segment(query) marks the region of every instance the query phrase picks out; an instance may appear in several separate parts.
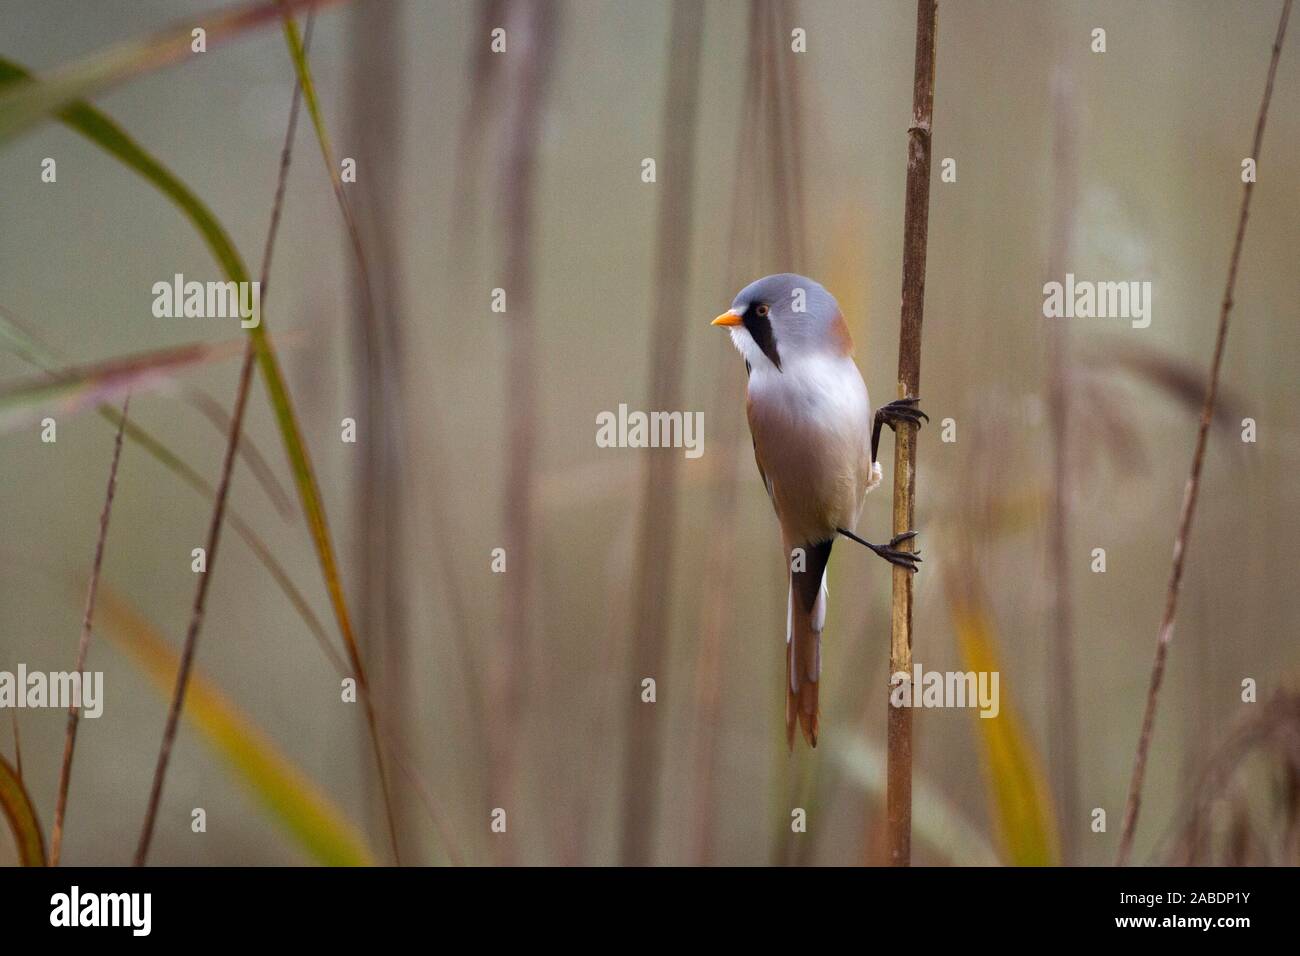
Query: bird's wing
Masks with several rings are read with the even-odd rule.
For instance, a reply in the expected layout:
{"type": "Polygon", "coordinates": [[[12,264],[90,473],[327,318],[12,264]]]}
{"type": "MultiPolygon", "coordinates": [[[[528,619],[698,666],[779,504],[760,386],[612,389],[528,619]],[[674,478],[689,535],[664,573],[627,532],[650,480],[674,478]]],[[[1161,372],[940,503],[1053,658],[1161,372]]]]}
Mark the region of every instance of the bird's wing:
{"type": "Polygon", "coordinates": [[[773,486],[764,469],[758,450],[757,441],[753,442],[755,460],[761,479],[768,494],[774,505],[773,486]]]}
{"type": "MultiPolygon", "coordinates": [[[[757,440],[753,437],[752,420],[751,418],[751,438],[754,450],[755,461],[762,481],[767,492],[774,505],[773,490],[772,484],[766,473],[758,449],[757,440]]],[[[744,360],[747,378],[752,375],[752,366],[749,360],[744,360]]],[[[751,400],[747,397],[747,415],[750,411],[751,400]]]]}
{"type": "Polygon", "coordinates": [[[747,399],[747,413],[750,423],[751,439],[753,447],[755,461],[762,481],[774,508],[776,507],[772,481],[769,477],[764,465],[757,438],[754,431],[753,404],[752,399],[747,399]]]}

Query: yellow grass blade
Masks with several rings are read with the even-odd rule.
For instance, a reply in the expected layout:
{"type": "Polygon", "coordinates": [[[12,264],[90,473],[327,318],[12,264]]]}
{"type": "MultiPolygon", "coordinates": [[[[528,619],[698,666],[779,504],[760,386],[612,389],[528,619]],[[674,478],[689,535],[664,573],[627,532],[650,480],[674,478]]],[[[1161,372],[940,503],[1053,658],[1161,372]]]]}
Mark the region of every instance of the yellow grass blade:
{"type": "Polygon", "coordinates": [[[47,866],[43,836],[31,799],[17,773],[4,757],[0,756],[0,806],[11,828],[18,851],[20,864],[26,866],[47,866]]]}
{"type": "MultiPolygon", "coordinates": [[[[1039,756],[1006,692],[1006,681],[1000,681],[1000,710],[995,718],[974,717],[982,742],[983,763],[993,819],[1004,860],[1013,865],[1036,866],[1055,865],[1059,859],[1059,848],[1049,789],[1039,756]]],[[[950,611],[964,668],[975,673],[1001,671],[989,612],[974,602],[953,602],[950,611]]]]}
{"type": "MultiPolygon", "coordinates": [[[[341,810],[196,668],[191,675],[185,702],[184,717],[222,757],[246,787],[314,860],[326,865],[373,865],[375,861],[359,831],[346,819],[341,810]]],[[[178,656],[142,615],[101,583],[100,612],[104,636],[144,671],[165,698],[171,693],[178,666],[178,656]]]]}
{"type": "MultiPolygon", "coordinates": [[[[334,613],[353,670],[360,686],[366,687],[366,677],[346,601],[331,536],[315,473],[277,356],[264,321],[248,330],[292,471],[334,613]]],[[[57,115],[67,125],[113,155],[168,197],[194,225],[228,280],[247,283],[249,277],[243,261],[222,224],[190,188],[137,143],[114,120],[83,101],[76,100],[62,106],[57,115]]],[[[0,88],[31,83],[31,75],[21,66],[0,57],[0,88]]],[[[366,715],[378,764],[382,769],[383,761],[373,711],[366,697],[366,715]]],[[[273,9],[287,13],[300,4],[273,5],[273,9]]]]}

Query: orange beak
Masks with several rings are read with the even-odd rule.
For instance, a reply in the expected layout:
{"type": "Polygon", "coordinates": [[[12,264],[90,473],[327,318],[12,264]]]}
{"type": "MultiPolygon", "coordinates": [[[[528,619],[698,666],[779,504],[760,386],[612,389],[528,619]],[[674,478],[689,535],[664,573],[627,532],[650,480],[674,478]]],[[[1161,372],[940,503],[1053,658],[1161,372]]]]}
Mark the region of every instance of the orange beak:
{"type": "Polygon", "coordinates": [[[712,320],[711,325],[718,326],[733,326],[741,324],[743,320],[743,316],[734,310],[728,310],[712,320]]]}

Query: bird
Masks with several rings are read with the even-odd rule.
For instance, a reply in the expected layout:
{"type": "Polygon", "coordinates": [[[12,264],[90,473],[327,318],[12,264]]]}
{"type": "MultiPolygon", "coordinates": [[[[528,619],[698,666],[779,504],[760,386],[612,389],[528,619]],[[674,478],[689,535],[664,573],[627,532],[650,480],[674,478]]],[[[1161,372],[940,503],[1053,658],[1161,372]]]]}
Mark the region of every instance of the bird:
{"type": "Polygon", "coordinates": [[[809,746],[816,748],[819,728],[818,690],[821,673],[821,640],[827,609],[826,567],[837,535],[857,542],[891,563],[915,573],[920,553],[899,547],[917,536],[911,529],[895,536],[885,545],[872,544],[853,533],[867,493],[880,484],[883,475],[877,457],[881,428],[929,421],[915,396],[883,404],[873,415],[866,386],[855,361],[853,340],[837,301],[820,283],[798,274],[784,273],[763,277],[746,286],[711,324],[726,328],[744,360],[747,377],[746,411],[758,470],[778,520],[789,581],[786,638],[786,735],[788,748],[793,752],[796,723],[809,746]]]}

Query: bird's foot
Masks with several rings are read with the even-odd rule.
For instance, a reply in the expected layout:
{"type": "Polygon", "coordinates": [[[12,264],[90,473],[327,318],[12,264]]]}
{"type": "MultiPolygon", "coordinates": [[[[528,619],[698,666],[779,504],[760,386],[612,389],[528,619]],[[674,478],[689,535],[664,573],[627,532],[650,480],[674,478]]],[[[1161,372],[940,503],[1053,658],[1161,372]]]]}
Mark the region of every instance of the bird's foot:
{"type": "Polygon", "coordinates": [[[883,422],[895,429],[898,424],[906,422],[920,426],[922,420],[929,422],[928,415],[918,408],[919,398],[915,397],[910,397],[892,401],[881,407],[877,413],[883,422]]]}
{"type": "Polygon", "coordinates": [[[909,423],[915,425],[919,428],[922,420],[929,422],[928,415],[918,408],[919,397],[909,397],[892,401],[881,407],[875,413],[871,439],[871,459],[874,464],[878,459],[878,451],[882,426],[887,425],[895,432],[900,423],[909,423]]]}
{"type": "Polygon", "coordinates": [[[919,552],[906,551],[898,549],[899,545],[916,537],[918,532],[912,530],[896,535],[885,545],[873,544],[842,528],[838,532],[854,541],[861,544],[886,561],[914,573],[920,569],[916,566],[922,561],[919,552]]]}
{"type": "Polygon", "coordinates": [[[867,545],[873,552],[890,563],[912,572],[919,570],[917,565],[921,560],[919,552],[906,551],[898,549],[898,545],[917,536],[917,532],[913,530],[894,536],[887,545],[867,545]]]}

